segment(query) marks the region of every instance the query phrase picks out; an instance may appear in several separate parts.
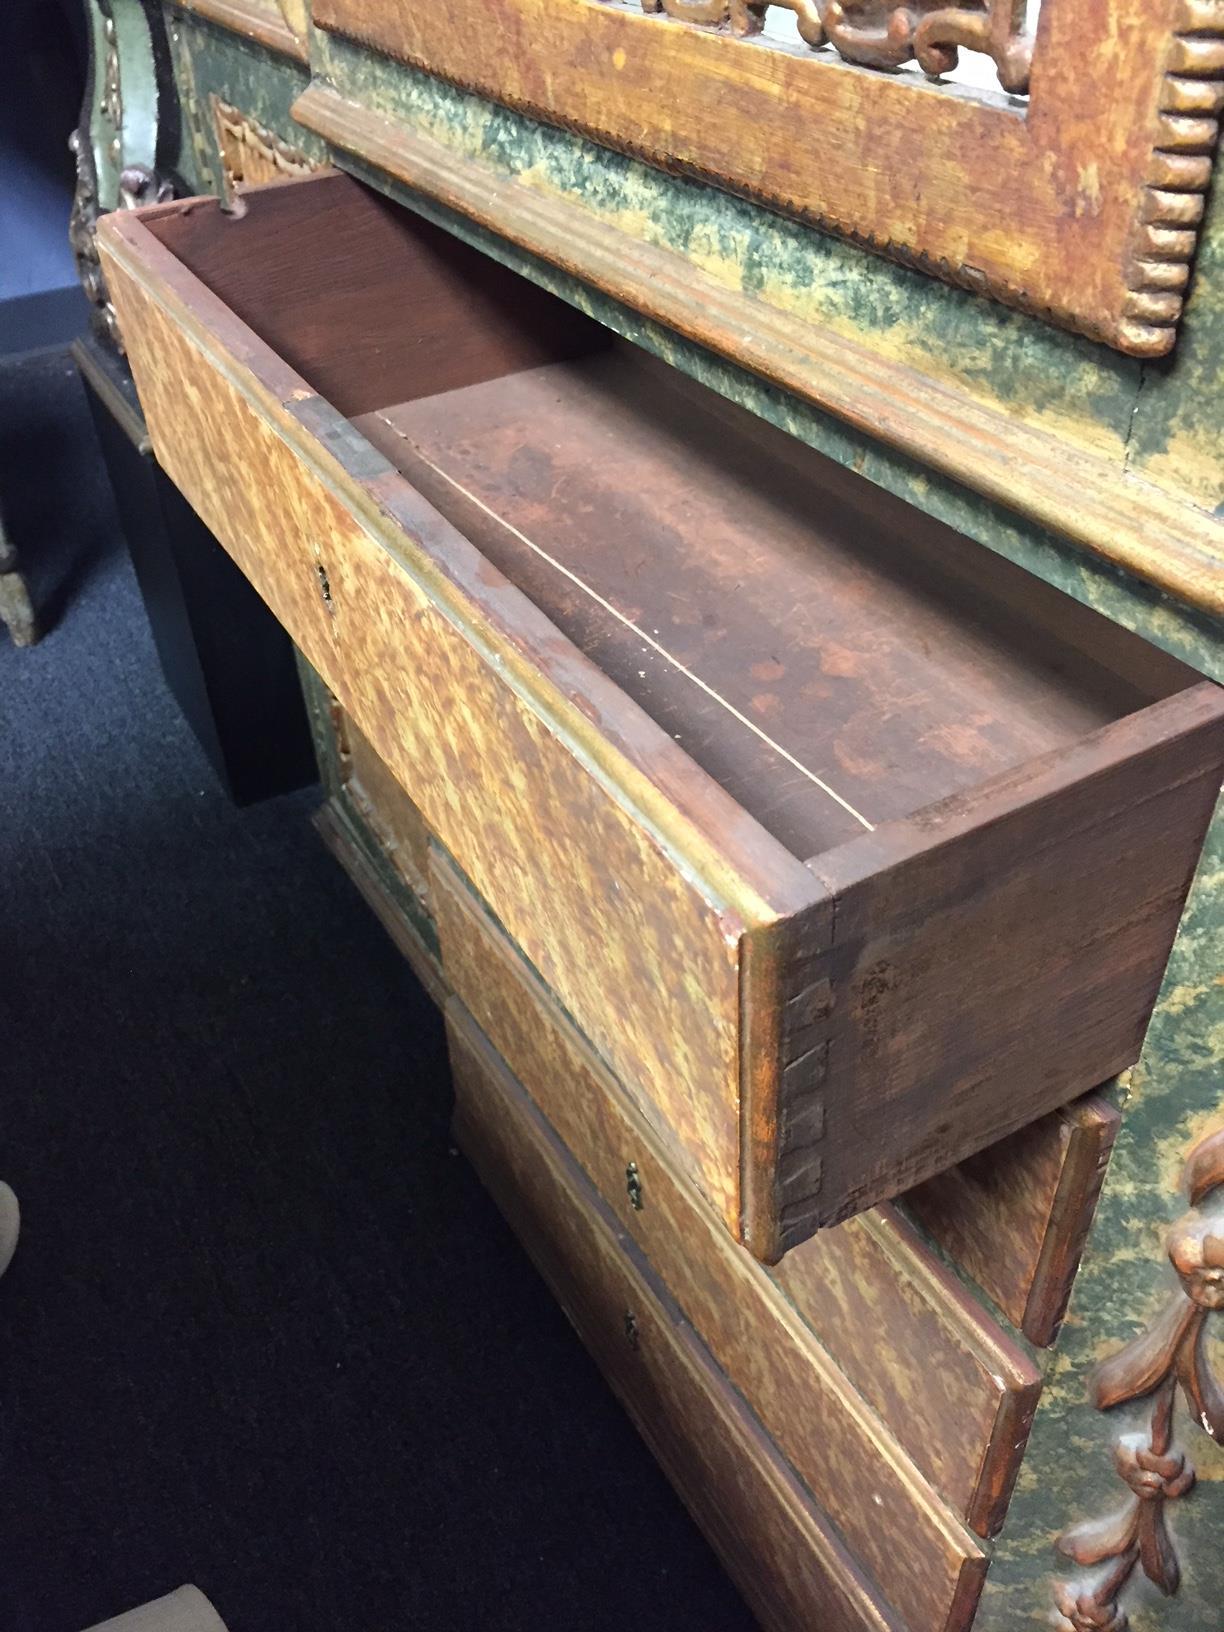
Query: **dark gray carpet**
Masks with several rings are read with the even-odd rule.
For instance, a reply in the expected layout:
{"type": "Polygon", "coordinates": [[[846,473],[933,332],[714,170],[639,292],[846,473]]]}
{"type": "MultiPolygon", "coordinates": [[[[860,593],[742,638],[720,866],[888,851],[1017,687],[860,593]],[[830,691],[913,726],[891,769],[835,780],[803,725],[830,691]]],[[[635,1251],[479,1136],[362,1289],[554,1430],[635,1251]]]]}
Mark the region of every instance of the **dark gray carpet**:
{"type": "Polygon", "coordinates": [[[162,683],[70,363],[45,356],[0,369],[0,494],[54,629],[32,652],[0,644],[0,1164],[24,1202],[24,1237],[0,1293],[0,1627],[5,1632],[73,1632],[191,1579],[213,1599],[233,1632],[396,1632],[407,1628],[728,1629],[747,1627],[747,1614],[448,1136],[449,1097],[440,1024],[429,1002],[309,827],[310,794],[238,812],[225,802],[162,683]]]}

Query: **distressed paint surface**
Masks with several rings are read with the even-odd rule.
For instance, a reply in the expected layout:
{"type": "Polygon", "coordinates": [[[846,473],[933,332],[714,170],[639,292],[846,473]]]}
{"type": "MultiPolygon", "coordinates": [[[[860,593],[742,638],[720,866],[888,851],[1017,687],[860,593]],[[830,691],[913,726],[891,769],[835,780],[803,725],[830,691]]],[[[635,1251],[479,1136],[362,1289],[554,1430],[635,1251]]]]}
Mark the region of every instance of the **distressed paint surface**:
{"type": "MultiPolygon", "coordinates": [[[[972,389],[1017,415],[1108,452],[1210,510],[1219,506],[1224,435],[1219,360],[1224,348],[1224,197],[1213,199],[1181,343],[1174,361],[1144,367],[867,255],[714,190],[673,178],[331,40],[316,40],[316,69],[343,87],[359,84],[366,102],[543,189],[567,192],[639,237],[681,248],[719,279],[850,333],[866,328],[885,336],[894,356],[972,389]]],[[[976,1628],[996,1632],[1051,1625],[1053,1581],[1071,1573],[1052,1545],[1066,1525],[1122,1505],[1111,1453],[1115,1437],[1143,1412],[1098,1413],[1087,1401],[1086,1374],[1156,1315],[1174,1282],[1163,1248],[1163,1232],[1184,1208],[1177,1184],[1182,1155],[1224,1112],[1224,821],[1218,815],[1140,1064],[1130,1076],[1126,1115],[1069,1313],[1056,1349],[1013,1506],[998,1544],[976,1628]]],[[[741,404],[1214,676],[1224,677],[1220,629],[1017,518],[597,296],[464,222],[413,199],[413,205],[741,404]]],[[[1198,1433],[1193,1445],[1200,1482],[1173,1517],[1185,1574],[1180,1595],[1168,1602],[1142,1590],[1128,1604],[1133,1632],[1215,1632],[1220,1623],[1219,1537],[1224,1531],[1224,1453],[1198,1433]]],[[[292,64],[173,12],[177,71],[204,101],[212,90],[321,157],[323,145],[294,125],[288,111],[305,78],[292,64]]],[[[216,188],[205,167],[191,169],[185,141],[184,172],[201,191],[216,188]]],[[[371,175],[390,194],[403,191],[371,175]]]]}
{"type": "Polygon", "coordinates": [[[294,123],[289,110],[308,82],[307,68],[195,16],[167,6],[174,74],[184,106],[180,171],[196,192],[220,193],[222,169],[210,99],[214,94],[323,164],[329,157],[324,143],[294,123]]]}
{"type": "Polygon", "coordinates": [[[1186,310],[1175,363],[1146,366],[1129,446],[1131,466],[1165,487],[1186,492],[1201,508],[1224,515],[1224,299],[1224,190],[1217,184],[1208,201],[1208,212],[1191,297],[1186,310]]]}
{"type": "MultiPolygon", "coordinates": [[[[949,1291],[950,1277],[912,1229],[893,1214],[864,1216],[806,1241],[770,1273],[698,1215],[653,1135],[510,943],[499,936],[457,868],[435,855],[433,896],[451,985],[520,1082],[525,1086],[716,1352],[719,1332],[736,1341],[739,1368],[728,1354],[722,1362],[763,1418],[771,1414],[759,1396],[777,1393],[777,1377],[759,1373],[764,1331],[772,1330],[789,1373],[803,1373],[810,1340],[801,1327],[761,1308],[789,1301],[843,1375],[878,1415],[932,1487],[983,1532],[989,1529],[993,1503],[981,1500],[980,1477],[1005,1486],[1019,1456],[1015,1448],[1036,1395],[1037,1372],[974,1305],[949,1291]],[[634,1156],[643,1205],[632,1204],[625,1183],[627,1157],[634,1156]],[[909,1363],[881,1365],[881,1350],[909,1363]],[[731,1318],[738,1304],[756,1316],[731,1318]],[[745,1339],[754,1353],[746,1365],[741,1349],[745,1339]]],[[[892,1537],[876,1536],[875,1503],[864,1503],[863,1485],[808,1436],[835,1412],[851,1463],[860,1469],[875,1453],[899,1460],[887,1439],[865,1457],[846,1418],[845,1391],[833,1372],[820,1363],[806,1384],[807,1411],[793,1399],[793,1379],[781,1391],[789,1396],[778,1442],[787,1439],[786,1418],[800,1416],[795,1465],[828,1468],[814,1484],[848,1536],[856,1523],[866,1539],[856,1549],[868,1561],[872,1545],[894,1545],[892,1537]],[[850,1507],[839,1513],[828,1499],[833,1496],[850,1507]]],[[[904,1571],[921,1574],[921,1559],[905,1558],[904,1571]]]]}
{"type": "MultiPolygon", "coordinates": [[[[1073,1522],[1116,1511],[1127,1494],[1113,1467],[1116,1436],[1144,1421],[1144,1405],[1101,1414],[1088,1402],[1086,1380],[1093,1366],[1148,1326],[1178,1284],[1163,1247],[1167,1228],[1186,1211],[1180,1170],[1191,1145],[1224,1117],[1224,805],[1213,826],[1140,1062],[1130,1074],[1125,1113],[1092,1234],[1049,1373],[1011,1512],[997,1547],[975,1632],[1016,1632],[1016,1628],[1050,1626],[1053,1582],[1076,1573],[1054,1550],[1054,1539],[1073,1522]]],[[[1180,1594],[1166,1601],[1143,1583],[1127,1602],[1133,1632],[1217,1632],[1221,1624],[1221,1536],[1224,1532],[1224,1449],[1212,1443],[1178,1406],[1178,1436],[1192,1453],[1200,1482],[1171,1516],[1184,1572],[1180,1594]]]]}
{"type": "MultiPolygon", "coordinates": [[[[315,35],[315,72],[378,111],[545,191],[565,193],[635,237],[678,249],[723,282],[850,335],[871,329],[898,360],[967,389],[1021,418],[1123,459],[1141,383],[1140,364],[875,257],[704,185],[675,178],[326,36],[315,35]]],[[[1019,516],[1011,513],[635,313],[345,155],[342,165],[543,285],[716,391],[1157,643],[1215,678],[1224,677],[1224,662],[1208,620],[1019,516]]]]}
{"type": "Polygon", "coordinates": [[[542,124],[328,35],[315,35],[316,69],[344,93],[359,94],[362,102],[546,190],[575,198],[634,237],[676,249],[726,286],[769,298],[780,307],[853,336],[866,328],[887,334],[894,355],[937,376],[968,385],[1015,413],[1047,423],[1054,414],[1074,428],[1087,423],[1084,405],[1092,407],[1089,435],[1097,446],[1122,447],[1140,373],[1137,362],[940,284],[925,274],[882,262],[829,236],[702,183],[672,176],[569,133],[542,124]]]}
{"type": "MultiPolygon", "coordinates": [[[[197,352],[189,313],[165,308],[141,283],[139,255],[161,252],[149,234],[122,268],[113,251],[124,232],[113,231],[103,250],[122,325],[140,340],[129,351],[158,456],[417,804],[428,824],[463,861],[481,892],[618,1070],[655,1096],[710,1196],[733,1229],[738,1221],[738,1121],[739,947],[747,912],[766,923],[774,913],[728,867],[711,883],[699,858],[678,850],[624,789],[633,774],[619,762],[615,782],[594,763],[604,742],[577,707],[539,703],[523,694],[542,673],[541,655],[497,636],[487,608],[473,621],[467,597],[482,586],[475,571],[458,592],[426,550],[407,555],[414,529],[378,525],[376,502],[397,503],[398,484],[376,456],[367,496],[352,470],[322,468],[300,456],[292,434],[319,399],[274,407],[273,382],[253,374],[240,385],[197,352]],[[541,909],[537,878],[554,883],[547,911],[541,909]],[[227,455],[235,442],[244,450],[241,465],[227,455]]],[[[296,377],[285,371],[279,390],[297,391],[296,377]]],[[[679,843],[697,844],[697,833],[687,827],[679,843]]]]}

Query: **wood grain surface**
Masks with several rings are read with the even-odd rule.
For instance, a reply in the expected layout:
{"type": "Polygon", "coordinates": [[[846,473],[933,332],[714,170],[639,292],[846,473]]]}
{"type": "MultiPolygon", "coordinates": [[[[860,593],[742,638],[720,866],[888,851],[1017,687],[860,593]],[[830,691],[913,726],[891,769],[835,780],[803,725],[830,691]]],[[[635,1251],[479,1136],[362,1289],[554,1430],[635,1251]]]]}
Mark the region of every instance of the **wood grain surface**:
{"type": "Polygon", "coordinates": [[[784,1632],[906,1632],[905,1623],[884,1604],[809,1493],[802,1487],[633,1247],[484,1040],[455,1011],[449,1025],[456,1096],[455,1136],[521,1239],[763,1626],[784,1632]]]}
{"type": "Polygon", "coordinates": [[[623,344],[590,356],[499,377],[360,416],[361,431],[585,652],[797,856],[810,856],[1084,734],[1152,698],[1098,659],[1094,647],[1118,641],[1105,621],[937,523],[916,524],[913,509],[808,450],[799,458],[792,439],[684,381],[664,365],[623,344]]]}
{"type": "Polygon", "coordinates": [[[314,23],[525,112],[580,131],[671,170],[699,175],[968,287],[1055,320],[1137,355],[1160,355],[1172,348],[1209,175],[1220,106],[1209,80],[1224,75],[1224,10],[1206,0],[1150,0],[1115,27],[1112,8],[1091,0],[1044,0],[1028,105],[939,91],[906,75],[874,74],[815,57],[797,40],[791,49],[588,0],[450,0],[447,28],[434,27],[429,11],[388,0],[314,0],[314,23]],[[1183,93],[1187,69],[1199,83],[1183,93]]]}
{"type": "Polygon", "coordinates": [[[1054,1342],[1065,1311],[1120,1121],[1120,1112],[1098,1095],[1089,1095],[1037,1121],[967,1161],[936,1176],[905,1196],[905,1206],[956,1264],[971,1276],[1033,1343],[1043,1347],[1054,1342]]]}
{"type": "MultiPolygon", "coordinates": [[[[1000,1109],[1015,1130],[1088,1083],[1102,1082],[1136,1060],[1219,787],[1224,728],[1224,692],[1205,682],[904,823],[885,825],[812,863],[836,900],[837,939],[831,976],[836,994],[829,1045],[843,1066],[827,1090],[831,1116],[846,1116],[893,1176],[910,1161],[931,1175],[972,1153],[963,1136],[974,1121],[990,1120],[1000,1138],[1000,1109]],[[957,1108],[956,1150],[926,1111],[953,1084],[957,1108]]],[[[835,1170],[837,1151],[830,1150],[824,1176],[826,1207],[857,1211],[860,1196],[887,1194],[861,1175],[846,1186],[835,1170]]]]}
{"type": "Polygon", "coordinates": [[[966,1558],[963,1533],[939,1517],[945,1503],[986,1535],[1001,1524],[1038,1392],[1039,1376],[1024,1354],[972,1302],[896,1214],[868,1215],[821,1235],[789,1255],[772,1276],[725,1236],[715,1216],[676,1175],[658,1138],[482,908],[452,863],[434,853],[434,894],[448,982],[649,1259],[731,1378],[898,1606],[921,1619],[955,1592],[966,1558]],[[860,1474],[874,1463],[872,1491],[884,1495],[896,1522],[884,1536],[860,1474]],[[929,1560],[942,1554],[942,1574],[929,1560]]]}
{"type": "MultiPolygon", "coordinates": [[[[936,526],[905,531],[904,511],[858,479],[754,431],[737,446],[733,415],[602,352],[607,337],[574,314],[543,332],[538,291],[479,257],[462,345],[449,347],[472,254],[335,173],[247,194],[239,218],[200,200],[107,220],[102,233],[151,430],[163,464],[259,588],[391,771],[606,1059],[671,1129],[677,1152],[739,1237],[767,1262],[821,1228],[946,1168],[1134,1061],[1224,757],[1223,694],[1205,684],[1161,696],[1185,675],[1106,623],[936,526]],[[417,436],[454,401],[493,404],[487,466],[433,467],[448,500],[413,469],[425,495],[353,425],[387,392],[419,409],[417,436]],[[590,474],[600,448],[624,444],[623,481],[651,498],[635,512],[590,474]],[[864,830],[811,833],[835,847],[800,861],[814,809],[864,830]],[[632,403],[657,413],[662,460],[629,421],[632,403]],[[241,320],[229,301],[275,333],[284,357],[241,320]],[[328,381],[333,404],[296,371],[294,358],[328,381]],[[564,599],[583,585],[582,616],[564,599]],[[543,547],[513,517],[548,534],[543,547]]],[[[446,460],[464,452],[456,425],[446,460]]]]}

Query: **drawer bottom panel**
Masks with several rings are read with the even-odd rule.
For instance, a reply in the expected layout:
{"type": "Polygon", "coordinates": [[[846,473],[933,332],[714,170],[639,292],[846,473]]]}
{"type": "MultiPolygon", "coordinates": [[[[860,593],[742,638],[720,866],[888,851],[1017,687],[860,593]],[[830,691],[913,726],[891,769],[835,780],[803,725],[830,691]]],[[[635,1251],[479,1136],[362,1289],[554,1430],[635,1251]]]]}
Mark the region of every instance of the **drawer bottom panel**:
{"type": "MultiPolygon", "coordinates": [[[[451,1003],[446,1014],[456,1096],[455,1135],[760,1622],[780,1632],[885,1632],[902,1632],[902,1623],[885,1607],[766,1435],[558,1139],[461,1006],[451,1003]]],[[[683,1607],[677,1605],[677,1626],[683,1626],[683,1607]]]]}

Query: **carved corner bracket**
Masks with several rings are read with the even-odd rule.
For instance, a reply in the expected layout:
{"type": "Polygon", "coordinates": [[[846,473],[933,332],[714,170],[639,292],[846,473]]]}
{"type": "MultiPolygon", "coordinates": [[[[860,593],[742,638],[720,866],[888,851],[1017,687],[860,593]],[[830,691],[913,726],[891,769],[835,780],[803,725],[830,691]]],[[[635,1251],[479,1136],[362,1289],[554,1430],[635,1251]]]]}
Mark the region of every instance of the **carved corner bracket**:
{"type": "Polygon", "coordinates": [[[1055,1587],[1059,1632],[1126,1632],[1129,1622],[1121,1597],[1138,1570],[1168,1597],[1178,1593],[1181,1577],[1179,1558],[1166,1522],[1167,1505],[1189,1494],[1196,1480],[1193,1466],[1175,1440],[1175,1408],[1179,1389],[1200,1428],[1218,1442],[1224,1439],[1224,1388],[1211,1370],[1204,1347],[1209,1315],[1224,1309],[1224,1133],[1224,1129],[1199,1141],[1188,1157],[1183,1181],[1192,1207],[1171,1229],[1166,1248],[1181,1285],[1167,1306],[1145,1331],[1098,1367],[1091,1381],[1092,1401],[1101,1412],[1148,1397],[1153,1404],[1146,1430],[1119,1436],[1114,1451],[1116,1471],[1132,1493],[1118,1512],[1073,1526],[1059,1538],[1058,1549],[1086,1572],[1101,1571],[1055,1587]]]}

